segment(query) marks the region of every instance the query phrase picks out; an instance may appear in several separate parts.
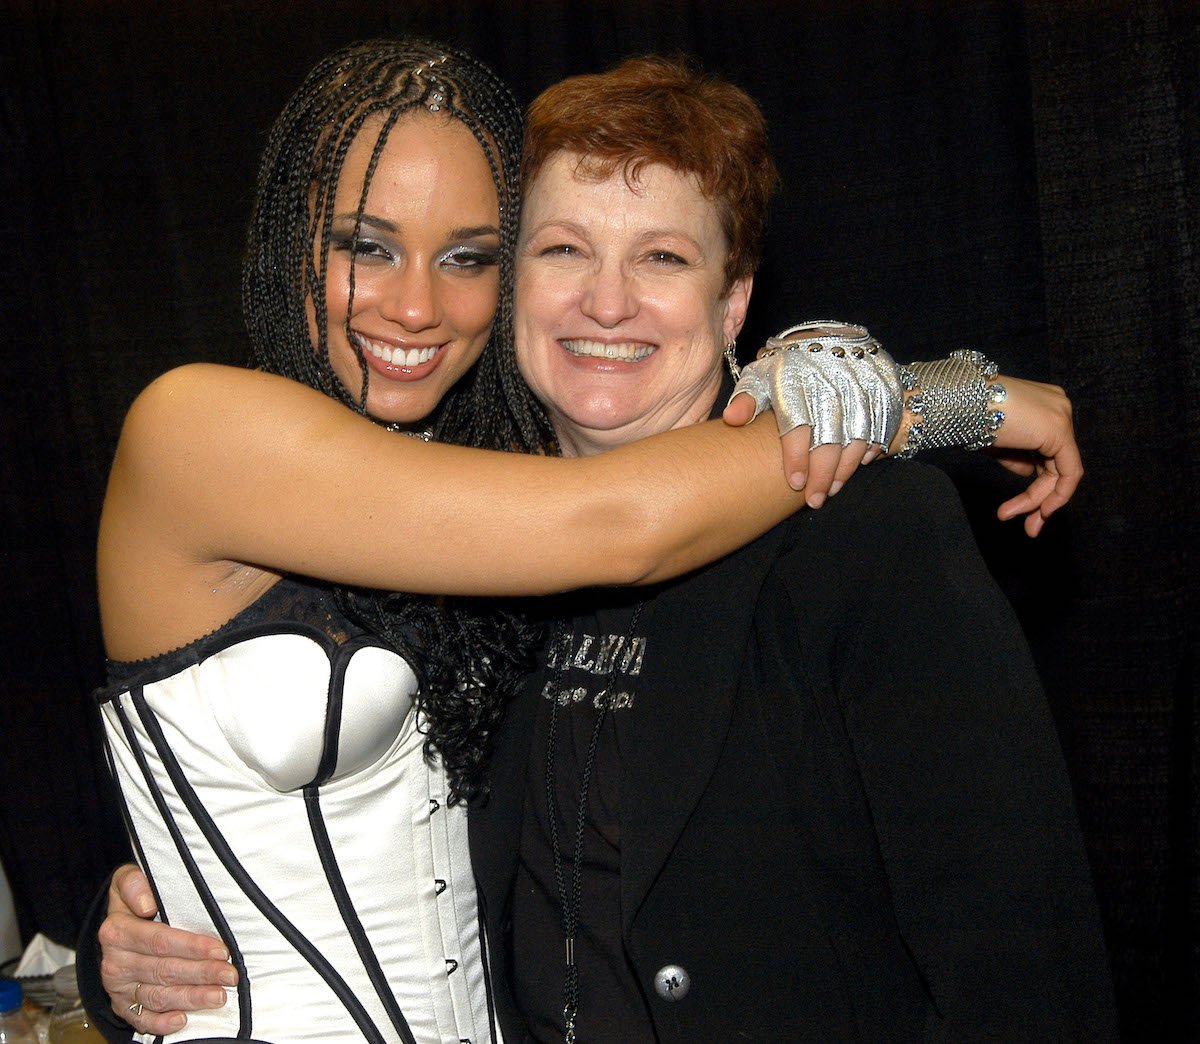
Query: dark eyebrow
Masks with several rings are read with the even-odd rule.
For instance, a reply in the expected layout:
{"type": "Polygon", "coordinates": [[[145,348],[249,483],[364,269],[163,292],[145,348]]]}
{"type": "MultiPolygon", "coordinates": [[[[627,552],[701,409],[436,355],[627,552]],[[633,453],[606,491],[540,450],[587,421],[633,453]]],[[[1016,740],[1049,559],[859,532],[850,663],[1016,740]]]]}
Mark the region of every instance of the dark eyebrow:
{"type": "Polygon", "coordinates": [[[457,228],[451,231],[450,239],[465,239],[492,236],[499,237],[500,233],[498,227],[491,225],[481,225],[479,226],[473,226],[457,228]]]}
{"type": "MultiPolygon", "coordinates": [[[[488,225],[458,227],[450,231],[449,239],[466,239],[490,236],[500,237],[498,226],[488,225]]],[[[402,231],[401,226],[388,219],[363,213],[360,225],[365,229],[371,229],[388,233],[392,235],[399,235],[402,231]]],[[[356,216],[353,212],[335,216],[336,223],[353,225],[356,216]]]]}

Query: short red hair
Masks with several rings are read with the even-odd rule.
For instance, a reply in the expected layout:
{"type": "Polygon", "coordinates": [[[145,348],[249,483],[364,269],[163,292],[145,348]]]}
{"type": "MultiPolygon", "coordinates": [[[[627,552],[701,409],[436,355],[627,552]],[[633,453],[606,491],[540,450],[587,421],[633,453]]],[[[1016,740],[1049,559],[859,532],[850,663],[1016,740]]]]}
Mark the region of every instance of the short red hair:
{"type": "Polygon", "coordinates": [[[522,159],[522,183],[528,187],[551,156],[563,151],[581,155],[584,175],[606,180],[619,168],[632,186],[644,164],[661,163],[679,173],[694,176],[703,195],[715,203],[730,248],[725,267],[727,283],[752,274],[760,261],[769,203],[779,179],[767,142],[765,118],[754,99],[732,83],[701,73],[683,58],[644,57],[628,59],[605,73],[573,76],[548,88],[535,99],[528,110],[522,159]]]}

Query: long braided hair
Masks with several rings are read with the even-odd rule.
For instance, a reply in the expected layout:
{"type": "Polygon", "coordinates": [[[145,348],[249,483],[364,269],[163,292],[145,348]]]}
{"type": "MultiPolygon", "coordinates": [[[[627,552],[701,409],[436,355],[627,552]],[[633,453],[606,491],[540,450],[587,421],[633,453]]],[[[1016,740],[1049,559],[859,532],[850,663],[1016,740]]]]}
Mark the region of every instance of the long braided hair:
{"type": "MultiPolygon", "coordinates": [[[[333,200],[346,155],[365,123],[381,127],[360,193],[360,219],[377,160],[395,123],[414,110],[443,113],[462,122],[474,135],[491,169],[500,204],[500,293],[491,335],[478,363],[445,396],[430,419],[437,440],[499,450],[544,453],[554,444],[546,417],[519,375],[512,345],[513,268],[518,221],[521,112],[508,88],[486,65],[466,54],[420,39],[366,40],[332,53],[311,71],[273,126],[261,164],[243,271],[242,294],[254,365],[314,387],[366,416],[368,370],[359,348],[362,392],[354,396],[337,377],[330,363],[325,278],[332,234],[333,200]],[[310,327],[309,306],[315,315],[315,339],[310,327]]],[[[495,603],[336,587],[340,607],[406,657],[420,679],[420,702],[426,726],[425,756],[440,755],[449,777],[452,800],[469,799],[485,789],[483,766],[490,736],[507,700],[530,663],[542,630],[519,613],[497,608],[495,603]]]]}

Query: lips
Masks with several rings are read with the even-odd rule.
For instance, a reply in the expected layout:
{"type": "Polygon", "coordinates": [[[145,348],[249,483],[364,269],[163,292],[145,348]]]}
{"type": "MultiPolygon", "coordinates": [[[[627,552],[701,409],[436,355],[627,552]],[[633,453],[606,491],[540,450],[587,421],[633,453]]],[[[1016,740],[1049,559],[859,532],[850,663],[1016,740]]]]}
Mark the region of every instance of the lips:
{"type": "Polygon", "coordinates": [[[392,379],[399,379],[424,376],[435,367],[447,342],[434,345],[410,346],[391,345],[370,339],[353,330],[350,335],[354,344],[363,354],[372,370],[392,379]]]}
{"type": "Polygon", "coordinates": [[[567,352],[576,357],[602,359],[600,360],[634,363],[646,358],[657,350],[657,346],[643,342],[604,342],[587,339],[564,339],[559,342],[567,352]]]}

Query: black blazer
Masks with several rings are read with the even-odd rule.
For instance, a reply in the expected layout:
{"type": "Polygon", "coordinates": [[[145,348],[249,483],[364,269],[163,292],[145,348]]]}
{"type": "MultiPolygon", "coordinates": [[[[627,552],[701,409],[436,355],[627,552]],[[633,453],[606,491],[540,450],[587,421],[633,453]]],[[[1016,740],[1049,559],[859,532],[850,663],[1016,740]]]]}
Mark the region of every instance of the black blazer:
{"type": "MultiPolygon", "coordinates": [[[[1054,728],[1019,626],[979,558],[956,495],[943,474],[919,465],[878,464],[864,470],[819,512],[803,512],[749,547],[658,592],[647,624],[648,644],[622,782],[622,931],[661,1040],[1116,1040],[1112,995],[1092,886],[1054,728]],[[681,1000],[662,1000],[653,987],[656,972],[669,964],[687,969],[691,988],[681,1000]]],[[[525,1037],[507,988],[511,943],[509,894],[515,872],[536,691],[516,699],[497,737],[490,800],[471,809],[471,848],[489,942],[498,1009],[507,1040],[525,1037]]]]}

